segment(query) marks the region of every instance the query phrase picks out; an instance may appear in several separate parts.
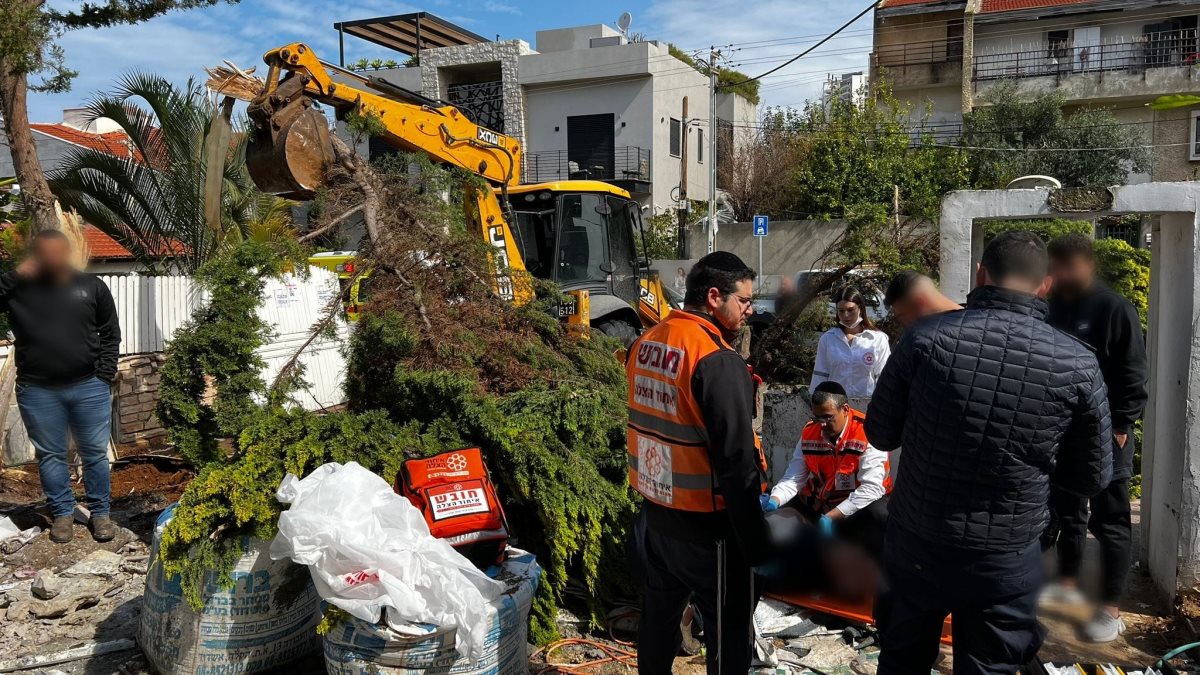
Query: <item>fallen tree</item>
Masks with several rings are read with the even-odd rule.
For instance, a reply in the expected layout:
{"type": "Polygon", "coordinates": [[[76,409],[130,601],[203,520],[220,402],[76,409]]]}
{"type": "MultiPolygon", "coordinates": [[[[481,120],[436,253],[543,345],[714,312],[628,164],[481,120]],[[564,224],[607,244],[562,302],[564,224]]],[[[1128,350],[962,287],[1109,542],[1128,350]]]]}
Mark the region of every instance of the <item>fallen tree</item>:
{"type": "MultiPolygon", "coordinates": [[[[286,472],[304,475],[322,463],[356,461],[391,481],[403,460],[466,446],[480,446],[499,487],[517,545],[536,553],[546,573],[533,611],[532,636],[537,642],[555,638],[555,610],[570,578],[582,583],[596,619],[606,601],[629,590],[622,543],[635,506],[625,478],[625,386],[623,369],[612,353],[618,344],[598,335],[589,340],[571,339],[549,310],[559,300],[555,289],[538,288],[539,301],[520,308],[498,299],[488,284],[488,249],[479,234],[469,230],[457,194],[444,201],[443,190],[464,191],[470,179],[408,156],[371,171],[356,158],[343,158],[326,197],[326,212],[340,214],[363,204],[371,239],[361,252],[372,272],[370,305],[354,331],[348,351],[348,411],[319,415],[285,405],[289,386],[303,386],[301,369],[274,388],[224,373],[237,391],[205,397],[207,364],[229,369],[228,355],[214,357],[197,348],[223,349],[217,321],[235,321],[239,311],[253,327],[253,305],[263,286],[243,283],[221,311],[202,310],[169,349],[168,370],[160,415],[203,465],[163,536],[161,549],[167,573],[180,573],[186,596],[194,605],[203,603],[206,583],[231,584],[227,573],[241,553],[241,537],[272,538],[281,508],[273,494],[286,472]]],[[[241,248],[239,265],[271,274],[280,266],[247,258],[269,254],[262,248],[241,248]]]]}

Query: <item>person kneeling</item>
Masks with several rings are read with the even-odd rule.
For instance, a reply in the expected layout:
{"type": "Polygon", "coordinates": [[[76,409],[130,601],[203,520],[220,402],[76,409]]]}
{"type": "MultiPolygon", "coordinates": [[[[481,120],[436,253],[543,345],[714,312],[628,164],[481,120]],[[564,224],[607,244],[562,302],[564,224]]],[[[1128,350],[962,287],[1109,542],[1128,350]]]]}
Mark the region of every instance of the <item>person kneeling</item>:
{"type": "Polygon", "coordinates": [[[878,560],[881,556],[891,481],[888,455],[869,445],[863,427],[865,414],[850,407],[844,387],[835,382],[827,381],[817,386],[812,393],[812,419],[805,427],[785,475],[764,499],[764,510],[772,511],[786,505],[797,510],[827,534],[837,533],[846,539],[859,544],[878,560]]]}

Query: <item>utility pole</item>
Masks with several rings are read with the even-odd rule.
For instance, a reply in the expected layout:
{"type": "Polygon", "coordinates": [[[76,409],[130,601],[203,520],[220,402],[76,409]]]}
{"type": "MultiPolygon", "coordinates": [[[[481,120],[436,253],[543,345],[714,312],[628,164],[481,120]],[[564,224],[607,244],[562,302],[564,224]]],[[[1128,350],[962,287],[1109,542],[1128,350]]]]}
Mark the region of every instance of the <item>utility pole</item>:
{"type": "Polygon", "coordinates": [[[709,88],[710,100],[709,123],[709,171],[707,242],[707,253],[713,253],[716,225],[716,201],[717,129],[717,106],[716,102],[717,88],[717,70],[716,64],[719,51],[714,48],[710,48],[709,69],[709,88]]]}
{"type": "Polygon", "coordinates": [[[679,190],[677,255],[680,260],[689,258],[686,240],[687,198],[688,177],[687,173],[688,159],[688,133],[689,129],[688,106],[688,97],[684,96],[682,100],[681,145],[681,158],[679,190]]]}

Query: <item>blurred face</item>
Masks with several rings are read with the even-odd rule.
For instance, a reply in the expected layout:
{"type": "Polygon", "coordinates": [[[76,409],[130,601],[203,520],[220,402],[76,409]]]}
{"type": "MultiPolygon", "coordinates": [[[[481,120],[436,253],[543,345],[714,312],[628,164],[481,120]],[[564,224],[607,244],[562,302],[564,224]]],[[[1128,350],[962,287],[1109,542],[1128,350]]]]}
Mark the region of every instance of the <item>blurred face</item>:
{"type": "Polygon", "coordinates": [[[847,329],[853,329],[858,327],[861,323],[863,317],[859,306],[855,303],[848,301],[841,301],[836,304],[838,320],[841,325],[847,329]]]}
{"type": "Polygon", "coordinates": [[[753,283],[749,279],[737,283],[734,292],[723,296],[717,288],[710,288],[707,297],[707,306],[710,313],[724,329],[730,333],[737,333],[745,325],[746,321],[753,313],[753,283]]]}
{"type": "Polygon", "coordinates": [[[46,275],[57,276],[71,269],[71,252],[69,242],[62,238],[55,237],[35,240],[31,253],[37,262],[39,270],[46,275]]]}
{"type": "Polygon", "coordinates": [[[922,316],[920,309],[920,300],[917,293],[910,293],[907,297],[897,300],[892,304],[891,309],[892,314],[902,326],[907,327],[911,325],[922,316]]]}
{"type": "Polygon", "coordinates": [[[812,421],[820,425],[825,436],[831,440],[836,439],[843,431],[847,422],[849,411],[849,405],[838,406],[832,401],[826,401],[814,407],[812,413],[812,421]]]}
{"type": "Polygon", "coordinates": [[[1095,262],[1082,255],[1076,255],[1063,260],[1050,259],[1050,273],[1053,278],[1053,287],[1056,293],[1067,295],[1078,295],[1084,291],[1093,283],[1095,276],[1095,262]]]}
{"type": "Polygon", "coordinates": [[[780,279],[779,292],[781,294],[789,294],[795,292],[796,289],[794,280],[790,276],[785,276],[780,279]]]}

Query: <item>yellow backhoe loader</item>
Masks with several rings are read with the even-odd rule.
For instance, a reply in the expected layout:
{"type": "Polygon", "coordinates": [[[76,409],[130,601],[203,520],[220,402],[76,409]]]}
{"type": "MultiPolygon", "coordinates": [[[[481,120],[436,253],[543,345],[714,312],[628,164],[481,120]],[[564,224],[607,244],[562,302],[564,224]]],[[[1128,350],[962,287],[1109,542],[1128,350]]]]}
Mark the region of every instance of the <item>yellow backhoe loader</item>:
{"type": "Polygon", "coordinates": [[[458,108],[379,81],[344,73],[353,85],[333,80],[329,70],[306,44],[294,43],[272,50],[263,57],[268,69],[264,90],[250,103],[248,113],[254,127],[246,157],[252,179],[265,192],[299,198],[311,197],[324,181],[334,156],[327,117],[314,107],[315,101],[333,108],[340,118],[354,109],[378,116],[386,130],[381,139],[399,149],[426,154],[435,161],[462,168],[489,181],[493,189],[468,191],[481,236],[493,246],[494,288],[500,296],[520,304],[532,298],[528,276],[554,281],[572,300],[559,308],[560,317],[572,323],[590,326],[630,344],[643,327],[655,324],[669,313],[670,304],[645,252],[640,208],[623,189],[600,181],[577,180],[521,185],[521,149],[515,139],[475,124],[458,108]]]}

